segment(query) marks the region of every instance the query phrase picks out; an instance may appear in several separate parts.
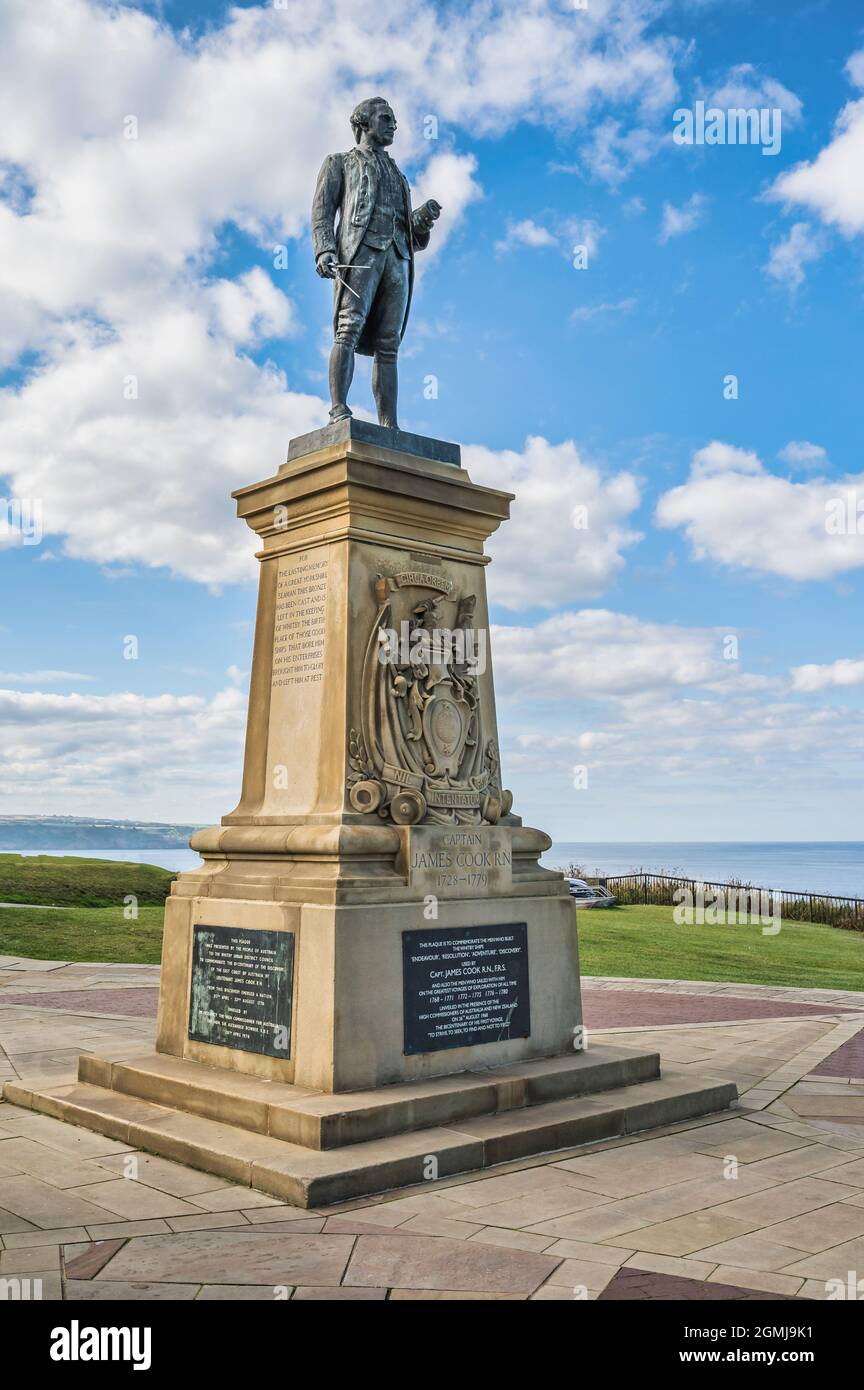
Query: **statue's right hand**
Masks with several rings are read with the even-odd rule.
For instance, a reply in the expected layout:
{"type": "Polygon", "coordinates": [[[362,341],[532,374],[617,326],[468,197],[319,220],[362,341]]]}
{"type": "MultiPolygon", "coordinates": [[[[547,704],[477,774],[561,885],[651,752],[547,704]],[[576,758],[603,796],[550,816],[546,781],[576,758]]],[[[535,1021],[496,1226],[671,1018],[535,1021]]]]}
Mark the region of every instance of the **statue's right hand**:
{"type": "Polygon", "coordinates": [[[316,270],[319,276],[323,278],[335,278],[336,274],[336,254],[330,251],[320,253],[316,262],[316,270]]]}

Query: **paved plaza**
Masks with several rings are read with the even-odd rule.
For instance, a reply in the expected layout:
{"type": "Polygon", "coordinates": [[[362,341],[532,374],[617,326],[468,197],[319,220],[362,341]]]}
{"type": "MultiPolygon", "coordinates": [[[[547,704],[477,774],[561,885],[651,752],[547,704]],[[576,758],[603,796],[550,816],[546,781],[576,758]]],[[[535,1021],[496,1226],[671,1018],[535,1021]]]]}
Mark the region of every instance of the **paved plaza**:
{"type": "MultiPolygon", "coordinates": [[[[0,1104],[0,1277],[40,1282],[45,1299],[398,1299],[823,1299],[837,1292],[827,1281],[864,1278],[864,1004],[857,993],[711,983],[585,978],[583,988],[589,1042],[659,1050],[664,1063],[703,1077],[736,1081],[741,1099],[735,1110],[639,1135],[508,1164],[490,1173],[430,1181],[410,1190],[309,1212],[6,1102],[0,1104]]],[[[75,964],[0,957],[0,1080],[73,1080],[80,1051],[97,1050],[134,1057],[153,1048],[158,967],[75,964]]]]}

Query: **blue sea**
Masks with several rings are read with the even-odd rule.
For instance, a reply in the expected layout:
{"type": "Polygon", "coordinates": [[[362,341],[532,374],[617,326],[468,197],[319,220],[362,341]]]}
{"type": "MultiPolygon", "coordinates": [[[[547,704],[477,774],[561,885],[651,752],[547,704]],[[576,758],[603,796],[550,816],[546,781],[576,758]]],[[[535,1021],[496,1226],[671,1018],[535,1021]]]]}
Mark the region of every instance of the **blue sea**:
{"type": "Polygon", "coordinates": [[[790,892],[813,893],[864,898],[864,842],[714,842],[678,841],[674,842],[556,842],[541,861],[548,867],[581,866],[587,874],[612,875],[642,871],[669,874],[722,883],[737,880],[757,886],[790,892]]]}
{"type": "MultiPolygon", "coordinates": [[[[714,882],[743,881],[757,886],[794,892],[831,894],[864,898],[864,842],[677,842],[556,842],[542,860],[546,866],[565,868],[574,863],[589,874],[612,875],[642,871],[675,874],[714,882]]],[[[189,850],[172,848],[161,851],[151,846],[146,851],[120,850],[57,850],[48,852],[121,861],[154,863],[175,872],[199,866],[200,856],[189,850]]]]}
{"type": "Polygon", "coordinates": [[[55,857],[75,857],[106,860],[127,863],[142,863],[154,865],[177,872],[200,866],[202,861],[198,854],[188,849],[179,849],[175,848],[161,849],[151,846],[145,850],[121,849],[77,848],[33,850],[1,850],[2,854],[17,853],[27,857],[39,855],[55,857]]]}

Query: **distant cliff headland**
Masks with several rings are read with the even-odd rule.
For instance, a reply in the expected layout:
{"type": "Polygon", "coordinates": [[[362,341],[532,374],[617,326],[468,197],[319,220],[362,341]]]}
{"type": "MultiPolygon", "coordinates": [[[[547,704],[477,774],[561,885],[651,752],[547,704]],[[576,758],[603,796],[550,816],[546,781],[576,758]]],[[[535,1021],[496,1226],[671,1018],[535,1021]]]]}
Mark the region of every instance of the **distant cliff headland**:
{"type": "Polygon", "coordinates": [[[0,852],[93,850],[98,851],[114,850],[185,849],[191,835],[199,826],[65,816],[0,816],[0,852]]]}

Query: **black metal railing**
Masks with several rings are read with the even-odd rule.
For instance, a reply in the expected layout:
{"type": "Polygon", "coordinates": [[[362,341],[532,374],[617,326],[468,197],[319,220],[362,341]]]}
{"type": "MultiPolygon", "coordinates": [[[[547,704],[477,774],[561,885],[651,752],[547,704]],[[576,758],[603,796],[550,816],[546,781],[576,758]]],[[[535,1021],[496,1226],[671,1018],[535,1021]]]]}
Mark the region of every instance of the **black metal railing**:
{"type": "Polygon", "coordinates": [[[641,872],[624,875],[602,876],[596,875],[586,881],[605,885],[622,904],[671,905],[680,900],[675,898],[676,890],[689,890],[695,900],[698,889],[716,899],[718,890],[730,900],[734,891],[738,903],[744,906],[742,895],[746,895],[752,911],[773,915],[776,899],[784,921],[807,921],[851,930],[864,931],[864,899],[860,898],[766,888],[738,881],[721,883],[681,876],[641,872]]]}

